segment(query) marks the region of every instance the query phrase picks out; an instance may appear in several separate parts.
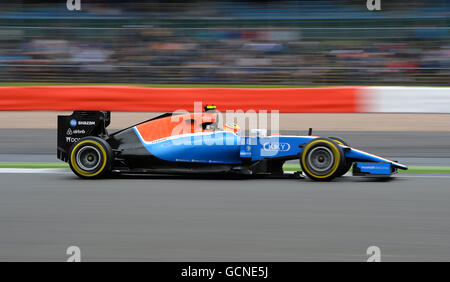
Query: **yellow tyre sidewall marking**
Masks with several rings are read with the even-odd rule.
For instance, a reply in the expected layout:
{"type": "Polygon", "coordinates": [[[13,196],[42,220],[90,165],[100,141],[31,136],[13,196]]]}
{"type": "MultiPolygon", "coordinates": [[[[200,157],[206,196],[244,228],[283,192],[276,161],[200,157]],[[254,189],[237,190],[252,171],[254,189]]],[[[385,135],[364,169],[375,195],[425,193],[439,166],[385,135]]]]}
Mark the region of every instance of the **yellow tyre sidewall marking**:
{"type": "Polygon", "coordinates": [[[302,155],[302,159],[303,169],[304,169],[311,175],[316,178],[320,178],[321,179],[329,177],[336,172],[339,167],[340,161],[341,156],[338,150],[334,144],[326,140],[318,140],[312,142],[306,146],[304,150],[302,155]],[[333,153],[335,158],[335,162],[334,166],[329,174],[321,176],[316,175],[309,170],[307,165],[306,164],[306,156],[305,152],[308,152],[309,148],[315,144],[321,142],[329,144],[333,153]]]}
{"type": "Polygon", "coordinates": [[[72,166],[77,173],[85,177],[94,177],[101,173],[104,169],[106,165],[107,161],[107,155],[105,149],[98,142],[90,140],[85,140],[87,141],[83,141],[76,145],[72,151],[71,156],[71,162],[72,166]],[[75,153],[79,147],[87,143],[89,143],[93,144],[100,149],[104,159],[102,167],[96,172],[91,174],[92,173],[87,173],[81,169],[78,165],[76,161],[76,155],[75,153]]]}

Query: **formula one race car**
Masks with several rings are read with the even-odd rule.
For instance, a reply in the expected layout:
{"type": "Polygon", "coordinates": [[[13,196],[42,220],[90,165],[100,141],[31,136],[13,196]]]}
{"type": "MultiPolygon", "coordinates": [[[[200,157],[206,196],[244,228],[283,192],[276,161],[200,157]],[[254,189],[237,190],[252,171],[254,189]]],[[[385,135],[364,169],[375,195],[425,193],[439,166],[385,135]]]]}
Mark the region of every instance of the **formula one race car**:
{"type": "Polygon", "coordinates": [[[324,138],[313,136],[296,136],[268,135],[266,130],[253,130],[249,136],[241,136],[236,125],[227,125],[222,128],[219,124],[217,113],[214,106],[207,106],[203,113],[165,114],[109,135],[106,129],[110,123],[110,112],[98,111],[75,111],[71,116],[58,116],[58,145],[57,154],[59,159],[69,163],[72,170],[77,176],[87,179],[106,177],[112,175],[135,174],[184,174],[188,173],[201,174],[211,173],[220,174],[236,174],[252,176],[260,176],[284,177],[283,164],[289,160],[299,160],[302,170],[296,174],[300,177],[305,175],[314,180],[325,181],[345,175],[353,166],[353,175],[364,175],[378,177],[390,176],[399,169],[406,170],[408,166],[349,147],[342,139],[335,137],[324,138]]]}

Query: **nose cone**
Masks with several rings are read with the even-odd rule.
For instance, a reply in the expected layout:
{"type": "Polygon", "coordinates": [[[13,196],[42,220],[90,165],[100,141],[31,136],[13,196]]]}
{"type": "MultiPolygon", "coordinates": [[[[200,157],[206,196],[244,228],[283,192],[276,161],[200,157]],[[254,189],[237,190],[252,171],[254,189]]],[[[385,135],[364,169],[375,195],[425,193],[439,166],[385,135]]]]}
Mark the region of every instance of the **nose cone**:
{"type": "Polygon", "coordinates": [[[406,165],[393,161],[391,163],[393,167],[404,170],[408,170],[408,167],[406,165]]]}
{"type": "Polygon", "coordinates": [[[347,146],[347,150],[343,151],[345,152],[345,157],[349,159],[354,159],[360,161],[376,162],[381,163],[391,163],[393,167],[404,170],[407,170],[408,168],[407,166],[391,160],[372,154],[354,148],[350,148],[350,150],[349,151],[347,146]]]}

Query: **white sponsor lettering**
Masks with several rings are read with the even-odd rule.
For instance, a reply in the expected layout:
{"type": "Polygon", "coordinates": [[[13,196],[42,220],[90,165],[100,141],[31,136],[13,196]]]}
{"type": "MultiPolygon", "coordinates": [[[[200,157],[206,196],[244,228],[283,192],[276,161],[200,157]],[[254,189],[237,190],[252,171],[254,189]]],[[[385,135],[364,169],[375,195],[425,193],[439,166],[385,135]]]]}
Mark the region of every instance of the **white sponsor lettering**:
{"type": "Polygon", "coordinates": [[[87,132],[84,130],[80,130],[76,129],[78,130],[73,130],[73,134],[77,135],[81,134],[85,134],[87,132]]]}
{"type": "Polygon", "coordinates": [[[67,131],[66,135],[69,136],[75,135],[79,135],[86,134],[86,131],[85,130],[81,130],[77,129],[73,130],[69,128],[67,131]]]}
{"type": "Polygon", "coordinates": [[[87,126],[95,125],[96,124],[95,121],[78,121],[78,125],[82,125],[87,126]]]}
{"type": "Polygon", "coordinates": [[[66,137],[66,142],[69,143],[75,143],[79,141],[80,139],[81,138],[66,137]]]}
{"type": "Polygon", "coordinates": [[[365,169],[378,170],[383,170],[387,169],[387,167],[383,167],[371,166],[361,166],[361,169],[365,169]]]}
{"type": "Polygon", "coordinates": [[[266,151],[289,151],[290,149],[290,145],[287,143],[272,143],[268,142],[263,144],[263,149],[266,151]]]}

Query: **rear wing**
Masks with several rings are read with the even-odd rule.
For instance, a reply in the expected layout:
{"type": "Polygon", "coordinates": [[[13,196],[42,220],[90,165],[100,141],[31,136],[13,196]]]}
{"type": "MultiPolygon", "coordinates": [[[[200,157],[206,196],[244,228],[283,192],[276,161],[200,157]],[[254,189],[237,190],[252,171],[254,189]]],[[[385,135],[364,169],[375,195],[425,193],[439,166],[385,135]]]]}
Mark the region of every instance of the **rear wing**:
{"type": "Polygon", "coordinates": [[[89,136],[94,136],[102,138],[105,138],[109,135],[106,129],[109,125],[111,120],[111,113],[106,111],[75,111],[69,116],[58,116],[57,143],[57,158],[68,163],[69,151],[73,144],[77,142],[82,138],[89,136]]]}

